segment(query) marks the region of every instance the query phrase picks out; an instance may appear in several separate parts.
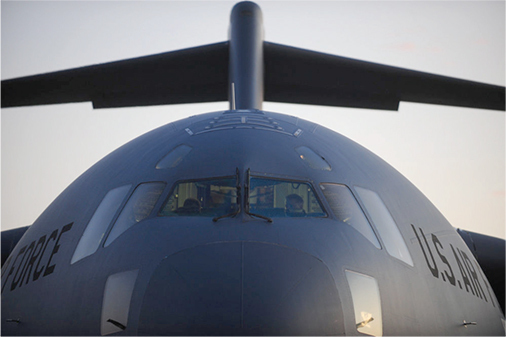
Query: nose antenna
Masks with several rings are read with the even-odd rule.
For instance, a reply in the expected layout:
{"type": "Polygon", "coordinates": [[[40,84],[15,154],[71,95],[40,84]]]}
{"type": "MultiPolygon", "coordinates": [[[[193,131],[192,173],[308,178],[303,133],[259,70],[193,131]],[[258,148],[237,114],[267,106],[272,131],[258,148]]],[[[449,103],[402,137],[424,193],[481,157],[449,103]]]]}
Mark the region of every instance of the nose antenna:
{"type": "Polygon", "coordinates": [[[230,19],[229,42],[229,102],[231,110],[250,109],[262,109],[264,90],[263,37],[264,39],[262,13],[260,7],[253,2],[245,1],[237,4],[233,7],[230,19]]]}

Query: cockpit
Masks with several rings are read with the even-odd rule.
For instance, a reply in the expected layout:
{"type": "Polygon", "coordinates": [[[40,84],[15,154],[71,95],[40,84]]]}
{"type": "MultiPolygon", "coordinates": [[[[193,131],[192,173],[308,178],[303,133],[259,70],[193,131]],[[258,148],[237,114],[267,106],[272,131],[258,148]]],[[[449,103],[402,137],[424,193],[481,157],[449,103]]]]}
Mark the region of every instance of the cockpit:
{"type": "MultiPolygon", "coordinates": [[[[223,178],[183,181],[176,183],[158,215],[163,217],[188,216],[212,217],[218,219],[228,215],[233,216],[239,212],[241,202],[240,198],[242,189],[237,177],[225,177],[223,178]]],[[[326,215],[310,184],[306,182],[294,180],[286,180],[251,176],[248,183],[244,188],[246,195],[246,210],[250,215],[269,218],[286,217],[325,217],[326,215]]]]}
{"type": "Polygon", "coordinates": [[[231,177],[225,177],[223,178],[194,180],[190,181],[183,181],[176,183],[164,204],[158,215],[162,217],[187,216],[218,217],[238,210],[239,206],[238,199],[238,194],[236,184],[236,179],[231,177]]]}

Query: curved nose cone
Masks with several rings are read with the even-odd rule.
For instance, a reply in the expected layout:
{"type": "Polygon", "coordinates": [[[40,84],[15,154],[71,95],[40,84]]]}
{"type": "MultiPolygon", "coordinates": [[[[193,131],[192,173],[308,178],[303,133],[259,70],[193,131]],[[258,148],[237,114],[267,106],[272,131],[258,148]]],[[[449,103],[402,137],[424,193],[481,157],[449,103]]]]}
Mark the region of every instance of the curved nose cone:
{"type": "Polygon", "coordinates": [[[308,254],[278,245],[254,242],[226,242],[199,246],[179,252],[162,260],[153,275],[146,291],[141,311],[139,325],[139,334],[152,335],[336,335],[344,333],[342,310],[334,280],[327,268],[320,260],[308,254]]]}

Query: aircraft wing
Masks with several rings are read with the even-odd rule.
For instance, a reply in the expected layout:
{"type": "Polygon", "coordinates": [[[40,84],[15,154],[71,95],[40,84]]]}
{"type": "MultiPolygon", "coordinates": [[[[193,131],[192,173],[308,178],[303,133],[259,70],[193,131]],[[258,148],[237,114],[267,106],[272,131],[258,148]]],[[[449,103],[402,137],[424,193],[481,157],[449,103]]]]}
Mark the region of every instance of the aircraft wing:
{"type": "MultiPolygon", "coordinates": [[[[311,51],[272,43],[264,42],[264,96],[266,101],[391,110],[397,110],[400,101],[497,110],[505,111],[505,87],[486,84],[415,71],[311,51]]],[[[92,101],[94,108],[104,108],[221,101],[228,101],[228,66],[229,54],[228,41],[188,49],[102,64],[2,81],[2,107],[11,107],[92,101]]]]}
{"type": "Polygon", "coordinates": [[[78,68],[2,81],[2,108],[65,103],[92,102],[94,108],[106,108],[220,101],[227,101],[228,65],[228,41],[188,49],[78,68]]]}
{"type": "Polygon", "coordinates": [[[398,110],[399,101],[499,110],[505,111],[505,88],[498,86],[469,81],[373,63],[266,42],[264,43],[265,63],[265,97],[266,101],[323,105],[392,110],[398,110]]]}

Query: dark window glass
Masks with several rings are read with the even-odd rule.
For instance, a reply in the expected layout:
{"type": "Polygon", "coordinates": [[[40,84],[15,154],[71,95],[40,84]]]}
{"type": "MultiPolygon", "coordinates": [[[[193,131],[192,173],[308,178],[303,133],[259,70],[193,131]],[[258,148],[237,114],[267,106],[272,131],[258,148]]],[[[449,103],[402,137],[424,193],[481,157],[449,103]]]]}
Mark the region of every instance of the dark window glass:
{"type": "Polygon", "coordinates": [[[307,183],[296,181],[291,181],[253,177],[250,180],[250,191],[249,196],[250,212],[269,217],[322,217],[326,216],[311,186],[307,183]]]}
{"type": "Polygon", "coordinates": [[[154,207],[166,184],[159,182],[154,183],[145,183],[138,185],[120,214],[106,240],[105,246],[107,246],[128,229],[132,226],[148,217],[154,207]]]}
{"type": "Polygon", "coordinates": [[[345,185],[326,183],[320,185],[324,195],[332,210],[337,219],[349,225],[355,229],[371,242],[375,247],[380,248],[380,244],[372,228],[356,200],[349,189],[345,185]]]}
{"type": "Polygon", "coordinates": [[[177,183],[173,189],[167,201],[159,213],[159,216],[191,216],[214,217],[228,214],[237,210],[237,198],[236,177],[225,178],[202,180],[190,181],[177,183]]]}

